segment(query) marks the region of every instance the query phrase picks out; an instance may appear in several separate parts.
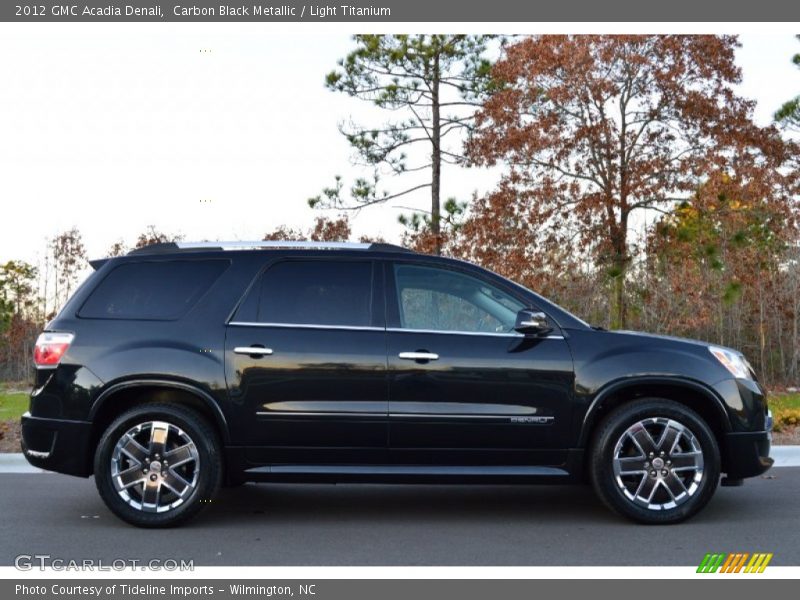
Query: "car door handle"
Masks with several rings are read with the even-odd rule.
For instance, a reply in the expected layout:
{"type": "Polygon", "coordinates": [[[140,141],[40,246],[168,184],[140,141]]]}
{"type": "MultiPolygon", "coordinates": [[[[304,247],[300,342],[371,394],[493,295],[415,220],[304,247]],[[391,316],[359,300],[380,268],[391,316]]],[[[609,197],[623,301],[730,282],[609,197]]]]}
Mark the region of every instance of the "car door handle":
{"type": "Polygon", "coordinates": [[[253,346],[248,347],[235,347],[233,351],[237,354],[252,355],[269,355],[273,354],[273,350],[269,348],[253,346]]]}
{"type": "Polygon", "coordinates": [[[418,352],[400,352],[398,356],[400,359],[420,361],[427,360],[439,360],[439,355],[434,353],[426,352],[418,352]]]}

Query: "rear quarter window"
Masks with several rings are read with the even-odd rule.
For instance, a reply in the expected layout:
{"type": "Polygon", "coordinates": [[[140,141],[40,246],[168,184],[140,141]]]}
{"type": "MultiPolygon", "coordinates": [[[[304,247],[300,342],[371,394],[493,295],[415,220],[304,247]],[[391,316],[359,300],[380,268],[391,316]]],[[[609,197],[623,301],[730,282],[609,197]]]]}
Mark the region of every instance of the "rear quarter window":
{"type": "Polygon", "coordinates": [[[93,319],[117,319],[172,320],[179,318],[192,308],[218,278],[229,264],[227,260],[175,260],[171,261],[152,261],[125,263],[114,268],[96,287],[78,312],[78,317],[93,319]]]}

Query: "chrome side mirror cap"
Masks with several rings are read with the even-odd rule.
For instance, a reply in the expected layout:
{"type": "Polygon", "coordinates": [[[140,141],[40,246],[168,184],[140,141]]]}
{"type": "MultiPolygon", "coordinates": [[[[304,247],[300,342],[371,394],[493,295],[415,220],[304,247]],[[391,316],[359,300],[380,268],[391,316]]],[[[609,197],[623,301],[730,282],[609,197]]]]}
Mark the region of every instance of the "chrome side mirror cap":
{"type": "Polygon", "coordinates": [[[519,333],[536,335],[546,333],[552,330],[546,314],[535,309],[523,309],[518,312],[514,329],[519,333]]]}

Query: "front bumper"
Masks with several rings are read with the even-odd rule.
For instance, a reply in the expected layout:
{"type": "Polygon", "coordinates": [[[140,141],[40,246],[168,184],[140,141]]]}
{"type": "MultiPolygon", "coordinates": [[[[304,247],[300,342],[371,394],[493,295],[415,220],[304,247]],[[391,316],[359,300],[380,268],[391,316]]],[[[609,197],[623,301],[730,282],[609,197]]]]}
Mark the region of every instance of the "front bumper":
{"type": "Polygon", "coordinates": [[[732,432],[726,433],[722,441],[721,449],[723,470],[729,479],[740,479],[757,476],[767,471],[775,461],[769,457],[771,442],[771,431],[761,431],[759,432],[732,432]]]}
{"type": "Polygon", "coordinates": [[[36,417],[26,413],[21,418],[22,440],[22,450],[29,463],[36,467],[51,471],[73,475],[87,477],[92,474],[91,446],[91,422],[36,417]]]}
{"type": "Polygon", "coordinates": [[[772,418],[768,410],[765,391],[757,381],[750,379],[737,379],[729,378],[714,385],[715,389],[723,400],[730,420],[730,430],[722,435],[720,440],[720,449],[722,461],[722,472],[726,474],[728,479],[734,480],[757,476],[768,470],[774,462],[770,457],[772,418]]]}

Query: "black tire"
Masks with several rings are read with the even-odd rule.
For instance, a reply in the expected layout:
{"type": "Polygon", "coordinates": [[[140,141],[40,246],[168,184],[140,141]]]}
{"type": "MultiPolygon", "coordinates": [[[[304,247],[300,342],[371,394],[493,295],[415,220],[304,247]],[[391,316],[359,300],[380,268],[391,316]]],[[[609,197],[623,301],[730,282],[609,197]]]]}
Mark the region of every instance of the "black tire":
{"type": "MultiPolygon", "coordinates": [[[[213,428],[202,416],[190,409],[178,405],[155,403],[138,406],[122,414],[109,426],[100,439],[95,454],[94,466],[95,482],[101,497],[110,510],[121,519],[136,526],[150,528],[175,526],[193,517],[213,499],[222,482],[222,466],[221,445],[213,428]],[[172,445],[165,448],[173,450],[181,444],[189,448],[185,437],[177,437],[183,433],[193,445],[191,459],[179,467],[163,468],[160,461],[151,471],[150,456],[140,462],[117,449],[117,445],[127,433],[146,423],[164,423],[169,426],[167,438],[172,445]],[[128,499],[123,498],[122,492],[118,492],[115,482],[121,482],[121,473],[117,477],[111,470],[123,460],[135,477],[153,477],[157,471],[163,479],[178,474],[186,476],[184,482],[191,479],[193,486],[184,488],[186,497],[180,497],[165,485],[162,492],[161,480],[153,480],[159,491],[156,502],[150,504],[154,507],[164,497],[168,508],[162,512],[148,512],[131,504],[139,500],[140,506],[145,506],[144,483],[140,482],[125,489],[128,499]],[[142,469],[137,471],[136,463],[142,464],[142,469]],[[175,502],[168,503],[171,498],[175,498],[175,502]]],[[[142,437],[163,426],[158,425],[140,430],[142,437]]],[[[161,459],[166,467],[167,451],[161,459]]]]}
{"type": "MultiPolygon", "coordinates": [[[[671,524],[680,522],[694,515],[708,503],[718,487],[720,476],[720,453],[715,437],[705,421],[694,411],[679,403],[667,399],[649,398],[635,401],[621,406],[605,417],[596,430],[590,449],[589,473],[595,491],[604,504],[618,514],[643,524],[671,524]],[[674,454],[660,457],[661,447],[656,447],[654,453],[660,462],[650,458],[651,454],[645,451],[642,466],[639,455],[646,444],[638,445],[640,437],[639,424],[645,423],[650,435],[649,439],[654,439],[653,432],[670,430],[670,436],[681,430],[673,425],[666,425],[671,421],[684,427],[689,433],[681,432],[674,454]],[[702,452],[702,469],[691,466],[686,469],[670,470],[677,464],[696,462],[697,451],[702,452]],[[626,462],[619,477],[615,471],[615,454],[619,443],[620,455],[626,462]],[[640,491],[654,489],[659,500],[649,504],[640,491]],[[635,435],[625,435],[633,426],[635,435]],[[680,493],[681,488],[688,491],[685,496],[680,493]],[[677,501],[673,489],[678,489],[677,501]]],[[[672,438],[663,440],[663,447],[667,447],[672,438]]]]}

